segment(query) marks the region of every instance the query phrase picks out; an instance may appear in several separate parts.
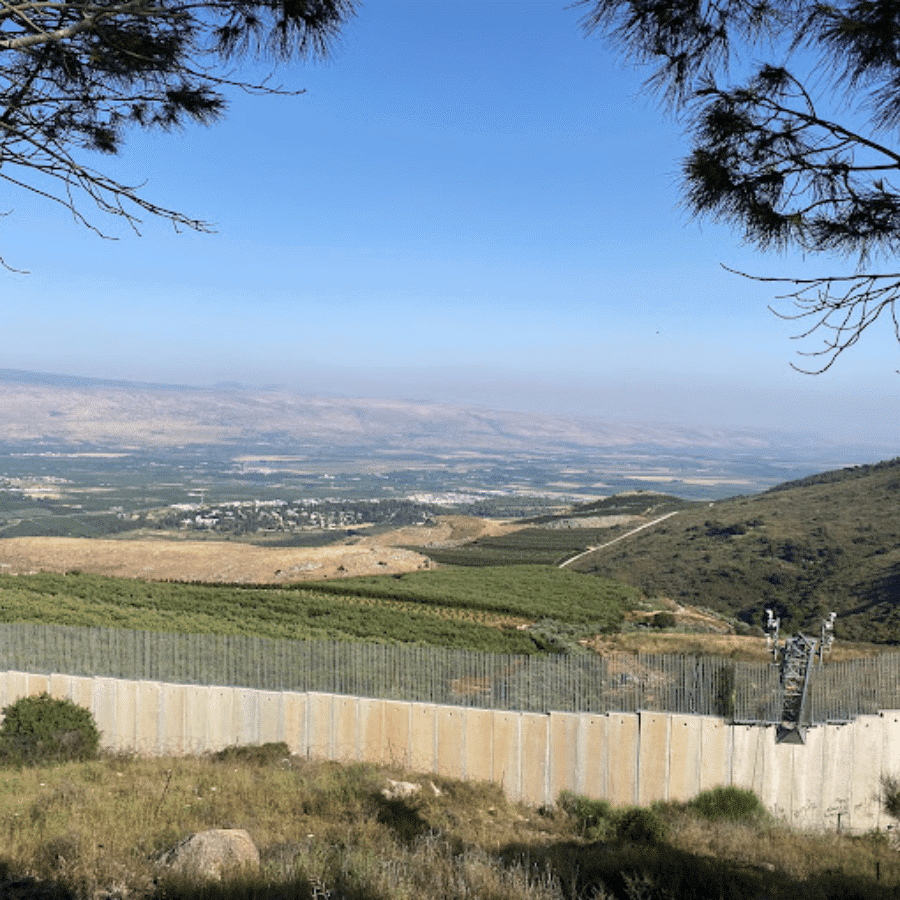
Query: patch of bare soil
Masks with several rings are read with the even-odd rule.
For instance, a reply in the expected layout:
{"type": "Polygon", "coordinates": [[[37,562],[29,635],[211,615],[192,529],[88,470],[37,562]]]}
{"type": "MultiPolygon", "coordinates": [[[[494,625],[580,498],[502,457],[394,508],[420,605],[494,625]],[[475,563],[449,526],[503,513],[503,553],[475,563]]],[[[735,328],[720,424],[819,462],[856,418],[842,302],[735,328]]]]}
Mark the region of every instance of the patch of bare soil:
{"type": "Polygon", "coordinates": [[[394,574],[428,568],[432,565],[428,558],[416,552],[388,546],[352,546],[338,545],[314,548],[265,548],[235,542],[158,540],[130,541],[99,539],[30,537],[0,540],[0,573],[23,574],[43,571],[63,573],[72,570],[95,574],[153,580],[247,583],[285,583],[355,575],[394,574]]]}
{"type": "Polygon", "coordinates": [[[740,660],[763,662],[771,659],[771,655],[767,654],[765,638],[747,637],[730,634],[689,634],[669,632],[630,632],[622,634],[597,636],[583,643],[588,647],[603,655],[633,654],[639,653],[656,654],[701,654],[728,657],[740,660]]]}
{"type": "Polygon", "coordinates": [[[405,546],[428,548],[441,548],[457,546],[488,536],[500,536],[521,529],[523,525],[497,520],[461,515],[436,516],[433,524],[422,526],[410,526],[399,528],[373,537],[359,536],[358,543],[366,545],[405,546]]]}
{"type": "MultiPolygon", "coordinates": [[[[734,630],[730,624],[715,614],[690,606],[684,606],[671,600],[663,600],[664,607],[675,616],[676,625],[694,632],[726,635],[733,634],[734,630]]],[[[656,611],[634,611],[625,615],[627,620],[637,622],[641,621],[648,622],[656,615],[656,611]]]]}
{"type": "Polygon", "coordinates": [[[232,541],[172,539],[129,540],[37,537],[0,539],[0,573],[24,574],[42,571],[63,573],[72,570],[94,574],[155,580],[246,583],[281,583],[375,574],[396,574],[435,567],[425,554],[404,548],[411,546],[428,547],[451,546],[488,534],[501,534],[516,527],[491,520],[460,516],[440,517],[436,525],[402,528],[379,535],[359,536],[351,542],[312,548],[268,548],[232,541]]]}

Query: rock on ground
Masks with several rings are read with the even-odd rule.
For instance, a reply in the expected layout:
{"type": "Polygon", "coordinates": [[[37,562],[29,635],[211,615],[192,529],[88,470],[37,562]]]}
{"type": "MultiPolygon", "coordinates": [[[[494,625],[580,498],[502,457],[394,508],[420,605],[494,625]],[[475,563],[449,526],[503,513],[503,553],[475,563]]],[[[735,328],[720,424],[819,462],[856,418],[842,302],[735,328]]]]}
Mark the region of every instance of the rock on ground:
{"type": "Polygon", "coordinates": [[[161,855],[157,862],[170,872],[192,878],[220,880],[226,871],[237,868],[258,870],[260,860],[259,853],[249,834],[244,829],[216,829],[195,834],[161,855]]]}

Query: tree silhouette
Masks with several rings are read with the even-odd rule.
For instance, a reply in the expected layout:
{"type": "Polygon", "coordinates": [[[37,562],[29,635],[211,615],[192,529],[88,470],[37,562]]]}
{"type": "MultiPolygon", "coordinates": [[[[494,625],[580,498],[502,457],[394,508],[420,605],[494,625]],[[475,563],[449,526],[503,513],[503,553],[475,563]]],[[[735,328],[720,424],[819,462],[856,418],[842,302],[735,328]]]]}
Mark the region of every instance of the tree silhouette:
{"type": "Polygon", "coordinates": [[[144,213],[170,220],[174,226],[210,231],[208,223],[158,205],[142,195],[141,186],[127,185],[93,166],[97,154],[119,153],[127,128],[172,129],[191,122],[209,125],[223,114],[227,105],[222,90],[230,86],[254,93],[292,93],[262,82],[242,81],[230,67],[246,56],[282,60],[328,56],[342,25],[354,15],[355,0],[0,0],[0,179],[63,205],[83,224],[102,234],[83,211],[85,205],[124,219],[136,230],[144,213]]]}
{"type": "Polygon", "coordinates": [[[779,297],[791,301],[790,311],[775,314],[801,323],[800,339],[815,334],[823,343],[803,354],[813,363],[801,371],[824,372],[880,318],[888,318],[900,343],[897,302],[900,291],[900,272],[872,269],[875,260],[895,257],[900,243],[900,195],[889,179],[900,170],[900,151],[891,144],[900,125],[900,3],[865,0],[832,3],[785,0],[579,0],[587,9],[581,22],[587,33],[600,33],[632,60],[656,65],[644,87],[660,92],[666,106],[687,118],[693,148],[682,164],[685,206],[696,216],[708,216],[736,228],[746,242],[763,250],[801,249],[804,253],[856,258],[854,274],[832,273],[810,278],[770,278],[741,274],[762,281],[789,283],[793,288],[779,297]],[[742,84],[722,86],[738,58],[765,45],[778,62],[756,63],[742,84]],[[837,113],[823,109],[828,96],[845,101],[837,113]]]}

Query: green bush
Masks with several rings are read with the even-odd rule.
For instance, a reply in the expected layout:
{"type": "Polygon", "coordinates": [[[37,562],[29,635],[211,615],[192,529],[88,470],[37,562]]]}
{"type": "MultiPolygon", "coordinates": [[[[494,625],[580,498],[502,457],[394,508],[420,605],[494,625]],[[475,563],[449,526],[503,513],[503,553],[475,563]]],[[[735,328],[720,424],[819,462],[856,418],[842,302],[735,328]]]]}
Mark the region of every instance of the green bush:
{"type": "Polygon", "coordinates": [[[270,742],[259,745],[232,745],[214,753],[212,758],[219,762],[232,763],[241,763],[259,766],[268,766],[278,764],[291,757],[291,752],[286,742],[270,742]]]}
{"type": "Polygon", "coordinates": [[[767,817],[766,811],[759,799],[752,790],[728,786],[720,786],[701,793],[688,803],[688,808],[703,818],[710,820],[752,821],[767,817]]]}
{"type": "Polygon", "coordinates": [[[576,829],[579,835],[590,840],[600,840],[607,836],[612,826],[613,814],[611,804],[605,799],[593,799],[567,791],[562,791],[558,797],[558,806],[575,822],[576,829]]]}
{"type": "Polygon", "coordinates": [[[652,627],[662,629],[675,627],[677,623],[676,617],[673,613],[665,611],[657,612],[652,618],[650,623],[652,627]]]}
{"type": "Polygon", "coordinates": [[[900,820],[900,780],[896,776],[884,774],[881,779],[881,792],[880,799],[883,810],[894,819],[900,820]]]}
{"type": "Polygon", "coordinates": [[[98,756],[100,734],[90,711],[78,706],[71,701],[51,698],[46,692],[38,695],[21,698],[3,710],[4,719],[0,731],[0,760],[17,764],[36,764],[53,761],[94,759],[98,756]]]}
{"type": "Polygon", "coordinates": [[[652,846],[657,846],[665,842],[668,835],[668,825],[656,810],[639,807],[631,807],[618,814],[615,821],[615,827],[616,835],[620,840],[634,844],[642,844],[652,846]]]}

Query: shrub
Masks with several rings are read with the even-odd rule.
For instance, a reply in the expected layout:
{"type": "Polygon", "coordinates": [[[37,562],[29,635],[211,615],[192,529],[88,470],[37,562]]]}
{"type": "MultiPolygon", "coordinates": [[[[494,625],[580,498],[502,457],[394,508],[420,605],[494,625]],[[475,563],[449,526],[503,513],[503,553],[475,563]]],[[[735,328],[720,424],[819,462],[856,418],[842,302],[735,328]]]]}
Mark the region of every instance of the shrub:
{"type": "Polygon", "coordinates": [[[666,823],[657,811],[640,807],[633,807],[625,810],[616,816],[615,827],[617,837],[621,840],[636,844],[643,844],[651,846],[657,846],[665,841],[668,835],[668,827],[666,823]]]}
{"type": "Polygon", "coordinates": [[[761,802],[752,790],[728,786],[720,786],[701,793],[688,803],[688,808],[703,818],[710,820],[752,821],[767,817],[767,813],[761,802]]]}
{"type": "Polygon", "coordinates": [[[241,763],[260,766],[266,766],[278,764],[291,757],[291,752],[287,744],[283,742],[270,742],[259,745],[232,745],[212,754],[215,761],[230,763],[241,763]]]}
{"type": "Polygon", "coordinates": [[[884,774],[881,779],[881,791],[880,800],[883,810],[894,819],[900,820],[900,779],[896,776],[884,774]]]}
{"type": "Polygon", "coordinates": [[[568,816],[574,820],[576,829],[579,835],[590,840],[598,840],[606,837],[611,828],[613,816],[611,804],[607,801],[602,799],[593,799],[567,791],[562,791],[558,799],[558,805],[568,816]]]}
{"type": "Polygon", "coordinates": [[[31,764],[53,761],[94,759],[98,756],[100,734],[90,711],[76,705],[72,701],[52,698],[46,692],[38,695],[21,698],[3,710],[4,719],[0,731],[0,759],[12,763],[31,764]]]}
{"type": "Polygon", "coordinates": [[[660,629],[676,627],[677,621],[673,613],[665,611],[658,612],[653,616],[650,624],[652,627],[660,629]]]}

